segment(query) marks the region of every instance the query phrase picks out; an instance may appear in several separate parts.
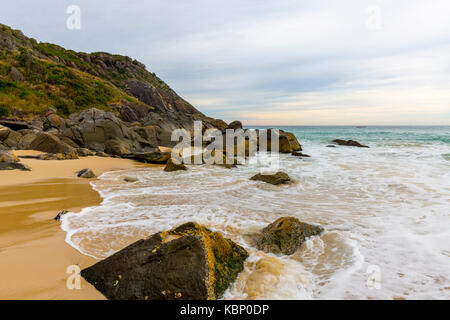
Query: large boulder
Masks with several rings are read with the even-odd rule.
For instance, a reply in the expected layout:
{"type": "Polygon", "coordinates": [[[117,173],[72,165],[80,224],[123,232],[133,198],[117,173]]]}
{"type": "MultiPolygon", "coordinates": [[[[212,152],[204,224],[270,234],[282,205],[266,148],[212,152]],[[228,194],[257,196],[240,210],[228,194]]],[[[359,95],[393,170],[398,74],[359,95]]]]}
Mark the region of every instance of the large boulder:
{"type": "Polygon", "coordinates": [[[282,134],[287,137],[290,146],[292,151],[290,152],[302,151],[302,149],[300,144],[294,134],[290,132],[287,132],[283,131],[282,134]]]}
{"type": "Polygon", "coordinates": [[[10,130],[8,135],[6,139],[3,142],[3,144],[9,148],[14,149],[18,149],[18,147],[22,138],[22,136],[19,132],[12,130],[10,130]]]}
{"type": "Polygon", "coordinates": [[[369,146],[363,145],[358,142],[353,140],[348,140],[336,139],[332,141],[332,142],[342,146],[351,146],[363,148],[369,148],[369,146]]]}
{"type": "MultiPolygon", "coordinates": [[[[294,134],[289,132],[286,132],[282,130],[275,131],[272,129],[267,129],[267,151],[272,151],[272,139],[277,139],[279,144],[278,151],[281,153],[291,153],[295,151],[302,151],[301,146],[294,134]]],[[[258,140],[258,151],[259,149],[259,138],[258,140]]]]}
{"type": "Polygon", "coordinates": [[[227,127],[226,129],[230,129],[235,130],[242,129],[243,127],[241,122],[236,120],[236,121],[231,122],[227,127]]]}
{"type": "Polygon", "coordinates": [[[289,183],[291,180],[289,176],[285,173],[281,171],[278,172],[274,174],[257,174],[250,178],[250,180],[261,181],[275,185],[284,184],[289,183]]]}
{"type": "Polygon", "coordinates": [[[244,268],[243,264],[248,255],[245,249],[221,235],[193,222],[189,222],[171,230],[157,233],[147,238],[139,240],[111,256],[86,269],[82,270],[81,275],[98,290],[109,299],[132,300],[201,300],[221,298],[224,292],[244,268]]]}
{"type": "Polygon", "coordinates": [[[72,152],[73,148],[59,139],[58,137],[50,133],[39,133],[35,139],[30,143],[29,147],[30,149],[50,153],[68,153],[72,152]]]}
{"type": "Polygon", "coordinates": [[[272,253],[290,255],[294,253],[305,242],[306,238],[317,235],[319,235],[325,230],[320,226],[307,224],[300,221],[296,218],[292,217],[282,217],[277,220],[263,229],[257,240],[257,246],[259,250],[272,253]]]}
{"type": "MultiPolygon", "coordinates": [[[[69,119],[65,121],[65,125],[60,128],[61,134],[75,142],[77,146],[100,152],[105,152],[109,154],[120,156],[131,153],[140,153],[149,151],[157,146],[157,141],[155,137],[155,133],[151,128],[143,127],[142,129],[134,127],[130,128],[127,124],[117,117],[111,112],[106,112],[101,110],[95,109],[88,109],[76,114],[72,114],[69,119]]],[[[51,115],[46,118],[56,116],[51,115]]]]}

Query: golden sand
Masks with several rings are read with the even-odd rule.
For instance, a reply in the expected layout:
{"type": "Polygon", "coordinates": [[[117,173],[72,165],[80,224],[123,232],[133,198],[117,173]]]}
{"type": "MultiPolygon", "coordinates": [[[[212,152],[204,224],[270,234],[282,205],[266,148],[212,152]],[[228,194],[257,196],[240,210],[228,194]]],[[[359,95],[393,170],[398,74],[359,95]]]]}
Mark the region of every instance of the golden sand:
{"type": "MultiPolygon", "coordinates": [[[[75,173],[84,168],[91,168],[97,176],[107,171],[134,167],[141,165],[131,160],[95,157],[88,157],[75,160],[46,160],[22,159],[21,161],[30,167],[32,171],[0,171],[0,299],[104,299],[103,295],[81,278],[81,289],[69,290],[66,283],[70,274],[66,273],[68,266],[77,265],[82,269],[95,263],[95,259],[81,254],[64,241],[65,233],[53,218],[62,209],[77,212],[84,207],[98,205],[101,201],[100,195],[89,186],[89,180],[77,178],[75,173]]],[[[15,155],[35,155],[40,153],[33,151],[15,151],[15,155]]]]}

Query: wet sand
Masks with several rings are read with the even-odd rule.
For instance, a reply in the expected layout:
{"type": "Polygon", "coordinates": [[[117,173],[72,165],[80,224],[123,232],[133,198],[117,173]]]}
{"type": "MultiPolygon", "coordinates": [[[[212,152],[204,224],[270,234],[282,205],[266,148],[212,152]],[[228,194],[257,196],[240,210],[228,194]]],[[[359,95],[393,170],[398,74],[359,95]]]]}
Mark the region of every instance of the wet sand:
{"type": "MultiPolygon", "coordinates": [[[[70,275],[66,273],[68,266],[77,265],[82,269],[95,263],[97,260],[81,254],[65,242],[65,233],[53,219],[62,208],[76,213],[84,207],[101,204],[101,196],[90,187],[89,180],[76,178],[76,172],[84,168],[90,168],[98,175],[110,170],[130,168],[141,165],[131,160],[94,157],[87,157],[76,160],[50,161],[30,159],[20,160],[31,168],[30,172],[14,170],[10,171],[0,171],[0,299],[104,299],[103,295],[81,278],[81,289],[69,290],[66,284],[70,275]]],[[[40,153],[32,151],[15,151],[16,155],[34,155],[40,153]]]]}

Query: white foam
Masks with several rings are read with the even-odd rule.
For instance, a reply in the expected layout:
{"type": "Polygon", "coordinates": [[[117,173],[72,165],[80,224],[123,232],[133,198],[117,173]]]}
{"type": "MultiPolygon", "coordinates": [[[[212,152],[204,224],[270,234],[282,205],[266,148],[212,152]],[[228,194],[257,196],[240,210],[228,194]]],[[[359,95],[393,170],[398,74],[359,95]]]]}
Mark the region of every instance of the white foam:
{"type": "MultiPolygon", "coordinates": [[[[297,182],[291,185],[275,186],[248,180],[258,169],[252,166],[240,166],[233,170],[212,166],[190,166],[188,171],[167,173],[158,168],[136,169],[106,173],[92,184],[104,199],[100,206],[86,208],[77,214],[70,213],[62,217],[62,228],[67,232],[66,241],[85,254],[99,258],[103,258],[144,236],[193,220],[219,231],[250,250],[253,263],[260,258],[251,239],[257,231],[280,216],[295,216],[304,222],[322,224],[327,232],[320,238],[310,239],[300,251],[291,257],[275,257],[283,266],[283,272],[276,284],[257,297],[267,299],[290,298],[302,299],[317,298],[381,298],[449,298],[450,257],[450,162],[441,154],[450,154],[450,148],[447,144],[378,146],[370,149],[346,148],[330,148],[305,141],[304,150],[313,157],[301,160],[289,155],[281,155],[280,167],[297,182]],[[381,289],[371,289],[366,286],[368,266],[378,266],[381,272],[381,289]],[[122,181],[125,176],[138,176],[139,181],[127,184],[122,181]]],[[[226,294],[225,298],[245,297],[244,286],[233,286],[226,294]]],[[[251,270],[242,273],[249,276],[251,270]]]]}

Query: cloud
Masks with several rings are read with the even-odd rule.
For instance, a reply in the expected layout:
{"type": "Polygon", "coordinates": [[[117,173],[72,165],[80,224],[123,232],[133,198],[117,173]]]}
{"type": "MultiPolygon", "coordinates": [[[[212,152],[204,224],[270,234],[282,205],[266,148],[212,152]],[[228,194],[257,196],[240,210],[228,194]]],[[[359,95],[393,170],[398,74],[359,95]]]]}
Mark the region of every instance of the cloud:
{"type": "Polygon", "coordinates": [[[17,0],[2,7],[1,20],[40,40],[54,42],[78,51],[108,51],[132,56],[144,62],[150,70],[155,72],[180,94],[206,114],[228,120],[243,118],[246,124],[264,123],[293,124],[450,124],[450,98],[448,92],[450,81],[450,52],[448,40],[450,35],[449,2],[445,0],[425,1],[348,0],[338,1],[292,1],[231,0],[225,1],[200,0],[192,1],[100,1],[76,0],[55,2],[48,0],[33,2],[17,0]],[[70,31],[65,28],[66,8],[70,3],[80,5],[82,12],[82,30],[70,31]]]}

